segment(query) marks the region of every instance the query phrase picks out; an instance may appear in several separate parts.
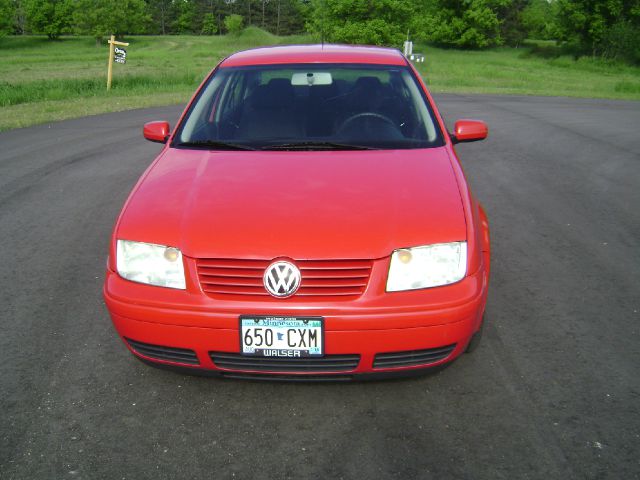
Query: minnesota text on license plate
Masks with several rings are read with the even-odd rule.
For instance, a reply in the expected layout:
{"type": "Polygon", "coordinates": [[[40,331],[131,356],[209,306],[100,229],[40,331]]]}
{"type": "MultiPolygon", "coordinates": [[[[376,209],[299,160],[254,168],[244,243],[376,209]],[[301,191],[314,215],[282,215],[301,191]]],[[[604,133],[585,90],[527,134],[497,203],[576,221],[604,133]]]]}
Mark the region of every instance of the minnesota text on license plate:
{"type": "Polygon", "coordinates": [[[275,357],[288,357],[295,358],[300,357],[319,356],[323,355],[323,319],[319,317],[282,317],[260,316],[240,316],[240,325],[241,349],[242,354],[275,357]]]}

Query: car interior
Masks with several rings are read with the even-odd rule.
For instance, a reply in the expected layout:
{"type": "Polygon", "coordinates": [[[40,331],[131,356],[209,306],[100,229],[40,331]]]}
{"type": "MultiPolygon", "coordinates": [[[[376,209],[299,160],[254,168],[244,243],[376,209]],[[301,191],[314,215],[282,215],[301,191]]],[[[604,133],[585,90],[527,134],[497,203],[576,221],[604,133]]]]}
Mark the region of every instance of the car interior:
{"type": "Polygon", "coordinates": [[[240,70],[230,73],[212,89],[207,88],[198,103],[206,102],[206,107],[195,108],[190,115],[198,120],[189,119],[182,133],[182,138],[188,137],[188,141],[214,141],[241,143],[265,143],[315,141],[362,143],[381,141],[390,142],[408,140],[431,142],[437,137],[432,121],[426,128],[422,119],[426,115],[430,119],[429,112],[418,112],[415,98],[400,70],[335,70],[331,72],[307,72],[310,83],[301,84],[291,70],[240,70]]]}

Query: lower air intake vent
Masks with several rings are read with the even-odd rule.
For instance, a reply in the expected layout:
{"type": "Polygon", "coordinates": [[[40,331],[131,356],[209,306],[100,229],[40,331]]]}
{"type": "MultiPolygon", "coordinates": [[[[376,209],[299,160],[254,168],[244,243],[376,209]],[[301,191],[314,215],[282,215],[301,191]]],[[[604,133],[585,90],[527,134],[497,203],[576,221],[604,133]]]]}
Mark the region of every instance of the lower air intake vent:
{"type": "Polygon", "coordinates": [[[150,358],[187,364],[197,365],[199,362],[196,354],[193,350],[177,348],[148,344],[128,339],[126,340],[133,350],[140,354],[150,358]]]}
{"type": "Polygon", "coordinates": [[[211,359],[218,368],[239,371],[270,372],[296,372],[305,373],[340,372],[351,371],[357,368],[360,357],[359,355],[329,355],[319,358],[295,358],[253,357],[243,356],[238,354],[215,352],[210,352],[211,359]]]}
{"type": "Polygon", "coordinates": [[[314,375],[306,374],[302,375],[296,374],[263,374],[253,373],[223,372],[222,376],[226,378],[248,380],[263,380],[289,382],[344,382],[353,380],[353,377],[349,375],[314,375]]]}
{"type": "Polygon", "coordinates": [[[413,366],[430,364],[441,360],[450,355],[457,345],[453,344],[448,346],[432,349],[408,351],[386,353],[376,354],[373,366],[375,368],[389,368],[413,366]]]}

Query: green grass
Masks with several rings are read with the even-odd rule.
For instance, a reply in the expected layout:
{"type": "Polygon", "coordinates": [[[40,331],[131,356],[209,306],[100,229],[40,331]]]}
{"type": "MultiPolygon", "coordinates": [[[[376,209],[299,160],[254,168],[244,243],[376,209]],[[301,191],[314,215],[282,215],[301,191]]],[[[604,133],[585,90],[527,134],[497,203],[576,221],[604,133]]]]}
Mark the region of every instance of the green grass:
{"type": "Polygon", "coordinates": [[[482,51],[464,51],[419,46],[420,53],[426,54],[425,64],[419,64],[418,69],[423,75],[433,92],[443,92],[507,94],[622,99],[640,100],[640,68],[612,62],[584,57],[576,61],[570,55],[562,55],[560,50],[548,47],[542,50],[531,46],[517,49],[513,48],[500,48],[482,51]]]}
{"type": "MultiPolygon", "coordinates": [[[[0,130],[105,112],[186,102],[204,77],[219,60],[236,51],[260,45],[307,43],[313,41],[309,36],[278,37],[256,28],[249,28],[238,37],[228,36],[136,36],[125,38],[129,43],[127,65],[114,64],[113,90],[106,92],[106,68],[108,50],[105,44],[97,47],[94,39],[86,37],[67,37],[52,42],[43,37],[25,36],[0,38],[0,130]]],[[[418,66],[433,92],[485,93],[640,99],[640,68],[589,59],[573,60],[552,45],[546,44],[517,49],[503,48],[481,51],[464,51],[440,49],[428,46],[418,46],[415,50],[426,55],[426,62],[418,66]]]]}
{"type": "Polygon", "coordinates": [[[127,65],[114,64],[113,86],[110,92],[106,92],[106,77],[108,49],[106,45],[97,46],[93,37],[66,37],[52,42],[43,37],[0,37],[0,131],[50,121],[135,108],[182,103],[186,102],[208,72],[223,58],[236,51],[262,45],[285,43],[309,43],[306,36],[278,37],[256,28],[248,28],[239,36],[167,36],[163,37],[143,36],[127,37],[127,65]]]}

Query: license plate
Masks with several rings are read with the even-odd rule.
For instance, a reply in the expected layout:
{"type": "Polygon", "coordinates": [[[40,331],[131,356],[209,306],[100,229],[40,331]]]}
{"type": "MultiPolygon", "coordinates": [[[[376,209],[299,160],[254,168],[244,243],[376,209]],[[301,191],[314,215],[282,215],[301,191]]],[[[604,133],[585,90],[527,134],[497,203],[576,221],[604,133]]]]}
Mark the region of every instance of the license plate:
{"type": "Polygon", "coordinates": [[[240,316],[240,338],[241,354],[251,356],[280,357],[298,358],[322,356],[324,343],[323,332],[323,319],[319,317],[288,317],[266,316],[240,316]]]}

